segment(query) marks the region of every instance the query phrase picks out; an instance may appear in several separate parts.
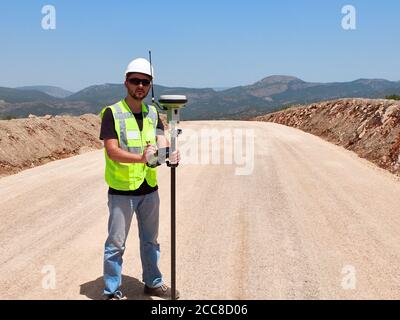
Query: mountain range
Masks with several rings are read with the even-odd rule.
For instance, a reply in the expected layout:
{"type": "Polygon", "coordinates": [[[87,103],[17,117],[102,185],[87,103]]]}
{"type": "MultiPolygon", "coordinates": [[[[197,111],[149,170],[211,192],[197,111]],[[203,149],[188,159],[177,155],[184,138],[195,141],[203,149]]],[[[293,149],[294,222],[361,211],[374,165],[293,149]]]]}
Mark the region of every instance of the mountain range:
{"type": "MultiPolygon", "coordinates": [[[[353,97],[364,98],[382,98],[391,94],[400,94],[400,81],[390,81],[382,79],[360,79],[349,82],[319,83],[306,82],[295,77],[275,75],[267,77],[253,84],[226,89],[170,87],[155,85],[154,89],[157,96],[168,94],[182,94],[188,96],[188,104],[182,112],[182,119],[189,120],[232,119],[245,119],[278,110],[294,104],[304,104],[339,98],[353,97]]],[[[87,113],[99,113],[103,107],[114,103],[126,95],[126,90],[123,84],[103,84],[88,87],[78,92],[73,93],[57,87],[39,86],[16,88],[8,88],[0,87],[0,116],[26,117],[30,114],[40,115],[51,114],[64,114],[79,115],[87,113]]],[[[146,101],[150,103],[150,96],[146,101]]]]}
{"type": "Polygon", "coordinates": [[[51,86],[25,86],[23,87],[18,87],[15,89],[26,90],[30,90],[39,91],[51,96],[58,98],[65,98],[70,95],[74,93],[72,92],[59,87],[51,86]]]}

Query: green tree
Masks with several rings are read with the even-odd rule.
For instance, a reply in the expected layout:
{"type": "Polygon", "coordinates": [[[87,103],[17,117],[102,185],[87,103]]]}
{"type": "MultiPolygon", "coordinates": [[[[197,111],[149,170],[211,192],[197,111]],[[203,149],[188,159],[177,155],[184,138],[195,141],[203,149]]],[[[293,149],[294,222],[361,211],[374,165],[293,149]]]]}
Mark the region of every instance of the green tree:
{"type": "Polygon", "coordinates": [[[387,96],[386,95],[385,99],[398,100],[400,100],[400,96],[395,94],[387,96]]]}
{"type": "Polygon", "coordinates": [[[16,119],[16,118],[15,116],[7,115],[0,115],[0,120],[7,120],[16,119]]]}

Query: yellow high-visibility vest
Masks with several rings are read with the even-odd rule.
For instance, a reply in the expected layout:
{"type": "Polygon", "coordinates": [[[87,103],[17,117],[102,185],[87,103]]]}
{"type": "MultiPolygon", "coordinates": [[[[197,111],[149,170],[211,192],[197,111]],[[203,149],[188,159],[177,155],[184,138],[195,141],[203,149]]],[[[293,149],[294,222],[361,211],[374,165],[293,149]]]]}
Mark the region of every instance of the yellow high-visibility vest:
{"type": "MultiPolygon", "coordinates": [[[[115,130],[118,136],[119,145],[123,150],[142,155],[148,141],[151,145],[156,145],[156,132],[158,117],[156,108],[152,105],[146,105],[142,103],[143,123],[142,131],[140,131],[136,120],[125,100],[121,101],[111,106],[105,107],[101,112],[100,116],[103,118],[104,113],[107,108],[111,109],[114,118],[115,126],[115,130]]],[[[145,179],[151,187],[157,186],[157,173],[156,168],[151,168],[143,163],[122,163],[114,161],[109,158],[106,150],[104,150],[106,166],[105,171],[105,180],[110,187],[117,190],[126,191],[134,190],[138,189],[145,179]]]]}

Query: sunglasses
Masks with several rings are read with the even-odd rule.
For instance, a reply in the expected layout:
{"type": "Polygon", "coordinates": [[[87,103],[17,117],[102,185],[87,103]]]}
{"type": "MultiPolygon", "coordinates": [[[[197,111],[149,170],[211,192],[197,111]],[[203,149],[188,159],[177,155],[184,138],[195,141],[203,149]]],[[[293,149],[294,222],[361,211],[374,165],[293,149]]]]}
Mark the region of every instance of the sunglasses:
{"type": "Polygon", "coordinates": [[[145,87],[149,86],[151,82],[150,80],[144,79],[135,78],[131,78],[127,80],[128,83],[134,85],[138,86],[139,84],[140,86],[140,83],[145,87]]]}

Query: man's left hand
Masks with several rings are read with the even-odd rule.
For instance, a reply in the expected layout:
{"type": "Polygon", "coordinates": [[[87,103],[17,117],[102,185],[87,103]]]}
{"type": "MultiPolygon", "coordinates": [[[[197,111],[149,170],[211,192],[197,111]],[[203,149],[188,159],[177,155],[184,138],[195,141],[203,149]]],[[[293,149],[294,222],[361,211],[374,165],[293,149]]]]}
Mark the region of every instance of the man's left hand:
{"type": "Polygon", "coordinates": [[[169,160],[171,164],[179,164],[180,160],[180,152],[181,151],[177,150],[175,151],[169,155],[169,160]]]}

